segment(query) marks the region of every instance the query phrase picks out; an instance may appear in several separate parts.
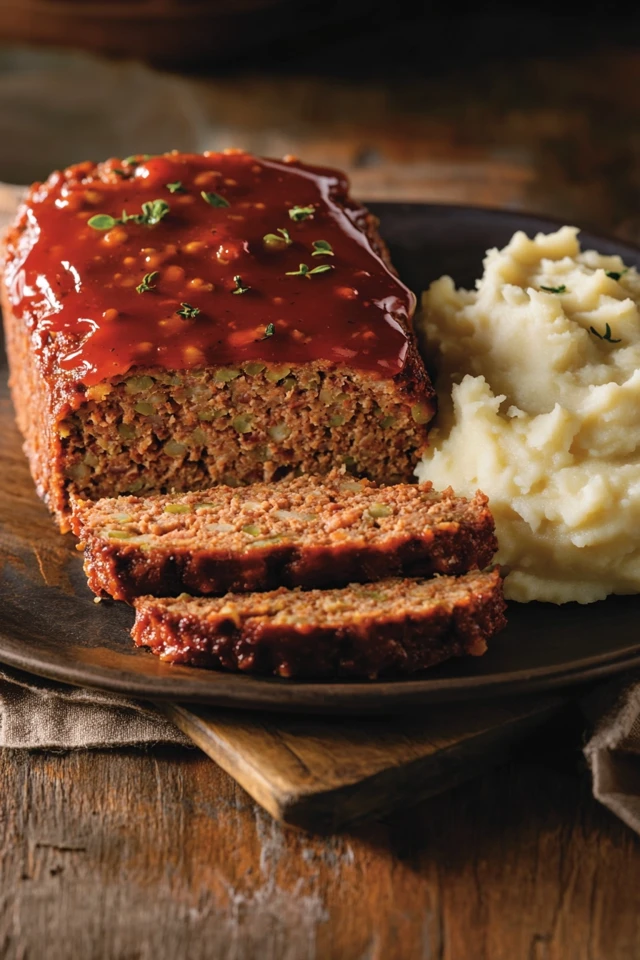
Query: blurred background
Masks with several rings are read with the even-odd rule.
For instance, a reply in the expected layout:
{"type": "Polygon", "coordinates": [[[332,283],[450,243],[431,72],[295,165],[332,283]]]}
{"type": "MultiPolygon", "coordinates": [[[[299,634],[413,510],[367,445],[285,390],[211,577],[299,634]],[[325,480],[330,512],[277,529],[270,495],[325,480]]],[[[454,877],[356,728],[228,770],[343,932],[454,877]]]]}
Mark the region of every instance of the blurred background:
{"type": "Polygon", "coordinates": [[[358,198],[467,203],[532,211],[640,241],[640,22],[621,4],[610,4],[598,14],[569,12],[537,5],[486,4],[481,13],[456,6],[454,13],[431,4],[342,0],[338,3],[267,0],[0,0],[0,180],[23,185],[69,162],[172,149],[199,150],[238,146],[271,156],[292,153],[309,162],[339,166],[348,171],[358,198]]]}

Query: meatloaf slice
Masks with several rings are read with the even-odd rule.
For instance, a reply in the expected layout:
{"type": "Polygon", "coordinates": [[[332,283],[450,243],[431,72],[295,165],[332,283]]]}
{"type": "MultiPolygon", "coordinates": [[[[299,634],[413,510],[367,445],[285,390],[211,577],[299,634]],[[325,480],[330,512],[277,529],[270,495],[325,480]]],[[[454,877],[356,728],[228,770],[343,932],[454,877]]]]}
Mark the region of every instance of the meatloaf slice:
{"type": "Polygon", "coordinates": [[[427,424],[435,411],[435,394],[418,353],[411,323],[416,299],[395,274],[374,217],[350,198],[346,178],[336,171],[256,157],[238,150],[199,155],[179,153],[77,164],[32,187],[3,243],[0,286],[14,403],[35,483],[63,529],[68,527],[69,495],[90,499],[129,493],[157,493],[208,488],[215,483],[242,485],[298,472],[325,474],[336,464],[346,463],[351,472],[386,482],[409,480],[427,442],[427,424]]]}
{"type": "Polygon", "coordinates": [[[476,656],[485,653],[488,639],[505,625],[502,584],[497,570],[491,573],[473,572],[458,578],[440,577],[430,580],[386,579],[374,584],[352,584],[342,589],[306,591],[281,589],[261,594],[229,594],[220,598],[193,598],[185,594],[175,599],[144,597],[135,600],[136,616],[132,634],[137,645],[148,647],[166,661],[289,678],[320,679],[343,676],[370,679],[388,675],[411,674],[449,658],[469,654],[476,656]]]}
{"type": "Polygon", "coordinates": [[[203,492],[142,498],[135,496],[76,502],[72,519],[73,529],[85,546],[85,570],[94,593],[130,601],[139,595],[174,596],[184,591],[195,594],[264,591],[280,587],[326,588],[402,575],[458,574],[489,564],[497,547],[492,516],[483,493],[472,499],[456,498],[451,490],[436,494],[430,483],[381,486],[334,470],[327,478],[308,476],[239,488],[219,486],[203,492]]]}

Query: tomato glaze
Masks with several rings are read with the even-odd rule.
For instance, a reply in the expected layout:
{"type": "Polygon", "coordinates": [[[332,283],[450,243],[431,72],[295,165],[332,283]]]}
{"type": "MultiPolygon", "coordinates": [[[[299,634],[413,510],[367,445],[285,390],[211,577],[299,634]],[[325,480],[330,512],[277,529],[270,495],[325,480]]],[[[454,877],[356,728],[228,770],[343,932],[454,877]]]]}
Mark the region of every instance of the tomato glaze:
{"type": "Polygon", "coordinates": [[[295,160],[266,160],[238,151],[197,155],[172,153],[157,157],[78,164],[33,187],[7,244],[5,279],[13,312],[27,324],[43,373],[89,385],[126,372],[133,366],[181,369],[252,361],[304,363],[320,359],[388,378],[402,371],[410,341],[409,326],[416,299],[384,263],[366,232],[366,211],[348,198],[348,181],[337,171],[303,165],[295,160]]]}

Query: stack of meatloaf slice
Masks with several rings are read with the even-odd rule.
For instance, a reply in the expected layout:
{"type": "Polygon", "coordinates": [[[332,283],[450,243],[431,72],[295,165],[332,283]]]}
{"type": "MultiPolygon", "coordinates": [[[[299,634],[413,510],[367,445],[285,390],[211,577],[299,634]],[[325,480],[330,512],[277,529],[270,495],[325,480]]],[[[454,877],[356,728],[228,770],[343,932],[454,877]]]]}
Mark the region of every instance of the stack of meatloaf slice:
{"type": "Polygon", "coordinates": [[[136,609],[133,639],[169,661],[267,675],[315,679],[344,676],[366,678],[413,673],[453,656],[485,653],[487,640],[504,625],[504,603],[499,572],[482,572],[496,551],[493,519],[482,493],[471,500],[455,497],[450,490],[437,494],[428,483],[382,486],[335,471],[324,479],[308,476],[239,488],[219,486],[204,492],[146,497],[129,496],[74,503],[72,527],[83,543],[89,585],[97,595],[133,602],[136,609]]]}

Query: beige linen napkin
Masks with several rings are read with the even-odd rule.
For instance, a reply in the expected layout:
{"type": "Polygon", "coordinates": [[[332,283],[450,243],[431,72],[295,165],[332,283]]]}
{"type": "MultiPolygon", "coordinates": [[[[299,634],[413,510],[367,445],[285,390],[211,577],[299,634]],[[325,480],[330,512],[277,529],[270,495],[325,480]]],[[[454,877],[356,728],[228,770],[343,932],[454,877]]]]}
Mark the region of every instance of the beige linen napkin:
{"type": "Polygon", "coordinates": [[[191,741],[158,711],[153,706],[129,700],[121,696],[49,681],[5,667],[0,667],[0,747],[38,749],[96,748],[161,744],[193,745],[191,741]]]}

